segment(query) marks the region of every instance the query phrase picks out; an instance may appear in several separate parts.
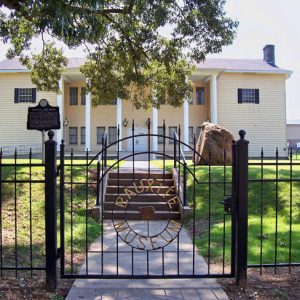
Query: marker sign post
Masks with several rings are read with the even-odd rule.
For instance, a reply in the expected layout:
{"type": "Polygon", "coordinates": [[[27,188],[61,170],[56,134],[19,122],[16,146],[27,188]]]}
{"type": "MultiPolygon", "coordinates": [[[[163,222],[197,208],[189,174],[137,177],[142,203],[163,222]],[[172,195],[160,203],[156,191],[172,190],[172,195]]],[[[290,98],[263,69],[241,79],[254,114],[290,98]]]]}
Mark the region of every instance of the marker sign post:
{"type": "Polygon", "coordinates": [[[45,138],[45,132],[54,129],[60,129],[61,127],[60,120],[59,107],[54,107],[50,105],[46,99],[41,99],[38,105],[34,107],[28,107],[27,130],[37,130],[42,132],[42,156],[43,162],[45,157],[45,148],[44,144],[45,138]]]}

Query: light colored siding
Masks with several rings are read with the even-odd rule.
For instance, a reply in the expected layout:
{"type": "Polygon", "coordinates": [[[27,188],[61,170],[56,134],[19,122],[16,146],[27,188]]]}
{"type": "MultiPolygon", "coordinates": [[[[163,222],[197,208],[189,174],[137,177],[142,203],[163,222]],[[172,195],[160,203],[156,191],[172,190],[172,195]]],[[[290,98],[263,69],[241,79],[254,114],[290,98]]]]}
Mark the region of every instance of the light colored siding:
{"type": "Polygon", "coordinates": [[[260,150],[262,146],[266,156],[274,156],[277,147],[281,156],[286,155],[286,115],[285,92],[285,75],[279,75],[245,74],[235,74],[223,73],[218,80],[218,123],[227,128],[238,138],[238,130],[243,129],[247,131],[246,138],[250,141],[249,148],[249,156],[256,156],[260,155],[260,150]],[[238,99],[237,92],[238,88],[242,88],[259,89],[260,99],[260,104],[238,104],[238,99]]]}
{"type": "Polygon", "coordinates": [[[0,147],[9,146],[41,144],[41,133],[34,130],[27,130],[27,115],[28,107],[37,105],[40,99],[44,98],[47,99],[52,106],[56,106],[56,93],[41,92],[37,91],[36,103],[14,103],[14,88],[35,88],[31,81],[30,73],[15,73],[13,74],[0,74],[0,147]]]}

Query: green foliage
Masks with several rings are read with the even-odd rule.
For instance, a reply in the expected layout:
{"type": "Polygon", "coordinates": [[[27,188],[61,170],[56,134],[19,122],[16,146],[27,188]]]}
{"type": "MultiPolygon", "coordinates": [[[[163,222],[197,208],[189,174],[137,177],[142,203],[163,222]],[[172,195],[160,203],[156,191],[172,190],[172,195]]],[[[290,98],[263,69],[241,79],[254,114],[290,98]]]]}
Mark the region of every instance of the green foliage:
{"type": "Polygon", "coordinates": [[[62,73],[64,69],[67,65],[68,61],[63,55],[62,50],[56,49],[53,43],[44,44],[44,48],[41,54],[33,55],[32,60],[27,57],[22,57],[21,60],[24,65],[29,69],[32,70],[31,76],[32,82],[36,85],[38,90],[47,91],[54,91],[58,93],[60,92],[59,87],[59,81],[62,73]],[[47,76],[43,75],[47,74],[47,76]]]}
{"type": "Polygon", "coordinates": [[[86,64],[82,66],[81,70],[91,83],[86,90],[94,93],[93,105],[105,104],[109,103],[118,96],[131,101],[138,108],[142,107],[147,109],[153,106],[158,107],[163,104],[169,104],[175,107],[181,106],[184,98],[189,97],[191,90],[191,84],[186,81],[186,77],[192,72],[192,62],[204,60],[207,53],[219,53],[223,46],[231,44],[233,40],[237,23],[226,16],[224,10],[225,0],[154,1],[138,0],[109,1],[105,0],[82,0],[78,1],[60,0],[47,1],[35,0],[10,1],[2,0],[0,4],[5,6],[10,12],[0,14],[0,41],[11,42],[12,46],[8,53],[9,57],[21,56],[25,65],[33,71],[33,82],[41,89],[48,91],[57,91],[57,80],[62,74],[65,63],[61,51],[54,49],[53,44],[46,46],[42,54],[38,55],[29,63],[25,52],[29,50],[32,38],[49,34],[53,39],[61,41],[70,48],[75,48],[84,44],[89,54],[86,64]]]}

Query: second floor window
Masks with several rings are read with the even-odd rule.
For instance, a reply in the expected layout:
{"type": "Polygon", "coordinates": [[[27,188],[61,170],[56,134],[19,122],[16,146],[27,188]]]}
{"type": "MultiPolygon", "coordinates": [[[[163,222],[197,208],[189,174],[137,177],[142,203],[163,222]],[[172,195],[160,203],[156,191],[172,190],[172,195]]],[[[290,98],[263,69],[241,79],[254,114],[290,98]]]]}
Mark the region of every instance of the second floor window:
{"type": "Polygon", "coordinates": [[[78,88],[76,87],[70,87],[70,100],[69,104],[72,105],[78,105],[78,88]]]}
{"type": "Polygon", "coordinates": [[[86,105],[86,94],[84,93],[84,89],[82,86],[81,91],[81,105],[86,105]]]}
{"type": "Polygon", "coordinates": [[[259,89],[238,89],[238,103],[240,104],[244,103],[248,103],[259,104],[259,89]]]}
{"type": "Polygon", "coordinates": [[[14,93],[15,93],[14,100],[15,103],[26,103],[30,102],[31,103],[35,103],[36,101],[36,89],[34,88],[15,88],[14,93]]]}
{"type": "Polygon", "coordinates": [[[196,104],[199,105],[204,105],[205,103],[205,92],[204,87],[196,87],[196,104]]]}

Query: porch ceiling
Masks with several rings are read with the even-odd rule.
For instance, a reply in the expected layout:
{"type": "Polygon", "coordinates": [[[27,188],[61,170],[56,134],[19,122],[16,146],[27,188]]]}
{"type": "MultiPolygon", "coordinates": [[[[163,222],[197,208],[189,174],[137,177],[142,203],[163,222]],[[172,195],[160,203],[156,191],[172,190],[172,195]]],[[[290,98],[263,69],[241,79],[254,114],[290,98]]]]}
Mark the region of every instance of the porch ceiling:
{"type": "Polygon", "coordinates": [[[63,79],[68,82],[75,81],[84,81],[86,80],[84,75],[80,72],[80,70],[76,68],[76,69],[67,70],[63,75],[63,79]]]}

